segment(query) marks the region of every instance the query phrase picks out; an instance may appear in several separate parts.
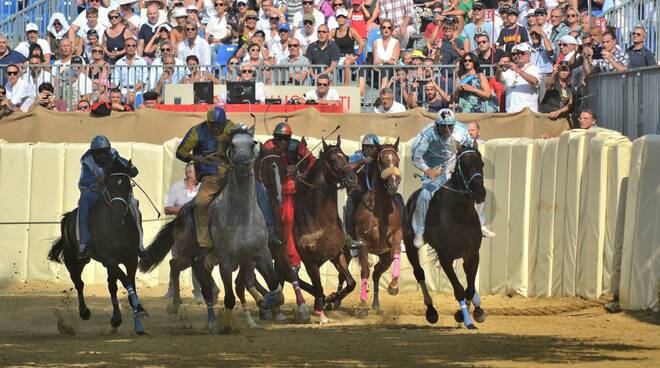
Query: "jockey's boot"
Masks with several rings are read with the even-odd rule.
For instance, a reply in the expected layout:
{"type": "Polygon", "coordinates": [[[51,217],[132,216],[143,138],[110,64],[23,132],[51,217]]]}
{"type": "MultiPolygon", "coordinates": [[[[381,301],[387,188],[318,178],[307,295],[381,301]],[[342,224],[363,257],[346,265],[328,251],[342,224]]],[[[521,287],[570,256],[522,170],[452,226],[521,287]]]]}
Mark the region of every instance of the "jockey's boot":
{"type": "Polygon", "coordinates": [[[356,240],[351,237],[350,235],[346,234],[345,237],[345,246],[349,249],[350,257],[353,258],[358,257],[360,253],[360,249],[364,246],[364,242],[360,240],[356,240]]]}
{"type": "Polygon", "coordinates": [[[283,241],[280,238],[275,232],[276,231],[269,231],[268,238],[269,242],[278,247],[282,245],[283,245],[283,241]]]}
{"type": "Polygon", "coordinates": [[[423,234],[415,234],[413,244],[417,249],[421,248],[424,243],[424,238],[423,234]]]}
{"type": "Polygon", "coordinates": [[[481,227],[482,237],[487,238],[494,238],[496,235],[497,234],[493,232],[488,229],[484,226],[481,227]]]}
{"type": "Polygon", "coordinates": [[[140,248],[139,250],[138,248],[138,257],[141,259],[147,258],[148,255],[145,249],[140,248]]]}
{"type": "Polygon", "coordinates": [[[89,259],[90,257],[91,248],[90,248],[88,244],[82,243],[80,244],[79,245],[79,250],[78,259],[84,260],[85,259],[89,259]]]}

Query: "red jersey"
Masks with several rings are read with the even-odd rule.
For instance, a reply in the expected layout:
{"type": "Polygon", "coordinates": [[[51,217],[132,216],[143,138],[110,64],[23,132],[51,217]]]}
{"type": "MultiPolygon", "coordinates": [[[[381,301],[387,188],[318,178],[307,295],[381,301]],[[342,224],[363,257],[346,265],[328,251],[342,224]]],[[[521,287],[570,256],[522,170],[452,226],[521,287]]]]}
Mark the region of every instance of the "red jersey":
{"type": "Polygon", "coordinates": [[[366,40],[368,36],[367,33],[367,20],[364,13],[361,11],[352,11],[350,17],[350,27],[356,30],[357,32],[363,40],[366,40]]]}
{"type": "MultiPolygon", "coordinates": [[[[301,172],[305,172],[312,168],[316,161],[316,157],[308,150],[307,146],[298,140],[291,138],[287,151],[283,152],[279,152],[280,158],[284,161],[286,165],[296,165],[301,159],[305,158],[304,163],[299,166],[301,172]]],[[[263,148],[270,151],[278,151],[277,143],[274,139],[270,139],[263,144],[263,148]]]]}

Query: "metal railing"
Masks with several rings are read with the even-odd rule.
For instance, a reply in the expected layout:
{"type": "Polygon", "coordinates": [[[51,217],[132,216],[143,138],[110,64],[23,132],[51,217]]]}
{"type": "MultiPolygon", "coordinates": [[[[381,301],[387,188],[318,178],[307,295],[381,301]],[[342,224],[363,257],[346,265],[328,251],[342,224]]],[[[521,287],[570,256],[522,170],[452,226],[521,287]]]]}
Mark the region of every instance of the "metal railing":
{"type": "MultiPolygon", "coordinates": [[[[69,111],[73,111],[79,100],[84,99],[93,103],[101,99],[111,87],[119,87],[124,95],[133,97],[149,90],[154,90],[162,96],[165,90],[165,84],[187,83],[193,68],[183,65],[167,65],[121,66],[105,64],[101,67],[93,64],[81,65],[54,65],[21,65],[20,78],[32,85],[36,94],[40,84],[46,82],[53,84],[55,91],[55,97],[65,101],[69,111]]],[[[433,81],[449,95],[453,93],[456,69],[456,65],[386,65],[351,65],[347,72],[344,66],[335,67],[330,71],[331,84],[335,86],[353,86],[360,89],[362,111],[371,112],[382,87],[388,87],[393,89],[395,100],[401,102],[417,81],[419,99],[426,99],[423,84],[433,81]]],[[[268,86],[310,86],[311,90],[315,84],[315,77],[326,72],[326,66],[318,65],[309,66],[291,65],[254,65],[254,80],[268,86]]],[[[232,71],[221,65],[197,66],[205,79],[220,84],[239,79],[238,67],[232,71]]],[[[0,81],[3,85],[7,82],[6,69],[7,65],[0,65],[0,81]]],[[[492,75],[493,67],[489,65],[482,67],[487,74],[492,75]]]]}
{"type": "Polygon", "coordinates": [[[660,66],[653,66],[620,73],[606,73],[589,76],[586,84],[585,99],[585,105],[595,111],[597,115],[597,122],[599,126],[618,131],[632,139],[648,134],[660,134],[660,70],[660,66]]]}
{"type": "Polygon", "coordinates": [[[0,31],[6,34],[9,38],[9,45],[16,45],[21,41],[26,40],[25,26],[27,23],[34,22],[39,26],[40,32],[40,37],[45,38],[48,23],[52,14],[56,12],[62,12],[71,25],[77,14],[77,1],[73,0],[30,0],[27,6],[21,9],[18,5],[18,1],[14,0],[0,0],[3,3],[7,2],[11,4],[10,6],[2,6],[2,10],[0,20],[0,31]]]}
{"type": "Polygon", "coordinates": [[[660,54],[660,43],[658,42],[660,38],[660,2],[644,0],[631,0],[622,4],[603,13],[598,16],[606,19],[609,26],[615,27],[619,30],[617,37],[620,45],[625,49],[632,44],[631,39],[631,34],[635,26],[640,26],[647,30],[647,35],[645,44],[647,48],[654,52],[657,58],[660,54]]]}

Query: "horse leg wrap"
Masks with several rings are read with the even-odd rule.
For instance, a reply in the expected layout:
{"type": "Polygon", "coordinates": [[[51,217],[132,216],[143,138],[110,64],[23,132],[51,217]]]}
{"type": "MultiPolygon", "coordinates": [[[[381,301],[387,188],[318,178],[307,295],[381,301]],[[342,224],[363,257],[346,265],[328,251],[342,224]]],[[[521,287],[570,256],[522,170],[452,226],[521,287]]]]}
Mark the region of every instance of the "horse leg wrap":
{"type": "Polygon", "coordinates": [[[473,325],[473,322],[470,316],[470,313],[467,305],[465,300],[463,300],[459,302],[461,310],[464,320],[464,325],[466,326],[473,325]]]}
{"type": "Polygon", "coordinates": [[[249,288],[248,291],[258,305],[263,304],[264,299],[262,295],[259,293],[257,289],[253,287],[254,288],[249,288]]]}
{"type": "Polygon", "coordinates": [[[480,297],[478,292],[476,290],[472,299],[472,301],[475,307],[479,307],[481,303],[480,297]]]}
{"type": "Polygon", "coordinates": [[[210,321],[216,320],[216,317],[213,308],[213,303],[208,303],[206,304],[207,308],[207,314],[208,320],[212,320],[210,321]]]}
{"type": "Polygon", "coordinates": [[[272,291],[268,292],[264,300],[263,304],[263,308],[266,309],[272,309],[272,308],[274,305],[274,301],[276,292],[272,291]]]}
{"type": "Polygon", "coordinates": [[[138,298],[132,286],[128,286],[127,289],[132,306],[134,310],[135,311],[137,307],[140,303],[138,298]]]}
{"type": "Polygon", "coordinates": [[[392,278],[394,279],[398,279],[400,275],[400,254],[394,254],[393,257],[393,265],[392,278]]]}
{"type": "Polygon", "coordinates": [[[296,304],[299,305],[305,304],[305,301],[300,288],[298,281],[297,280],[292,282],[293,287],[295,292],[296,298],[296,304]]]}
{"type": "Polygon", "coordinates": [[[367,292],[368,284],[368,278],[362,278],[361,280],[361,284],[360,297],[361,301],[366,301],[368,297],[368,290],[367,292]]]}

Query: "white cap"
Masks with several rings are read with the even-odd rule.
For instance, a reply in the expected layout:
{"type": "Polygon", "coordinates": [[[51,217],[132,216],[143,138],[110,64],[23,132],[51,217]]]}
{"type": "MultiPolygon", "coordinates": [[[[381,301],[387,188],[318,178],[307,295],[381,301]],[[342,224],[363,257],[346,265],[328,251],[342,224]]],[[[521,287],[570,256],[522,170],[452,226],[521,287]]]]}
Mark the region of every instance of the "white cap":
{"type": "Polygon", "coordinates": [[[575,37],[574,37],[570,35],[565,35],[559,39],[559,42],[574,45],[578,45],[578,42],[575,37]]]}
{"type": "Polygon", "coordinates": [[[347,17],[348,17],[348,11],[344,8],[339,8],[336,12],[336,17],[339,17],[341,15],[347,17]]]}
{"type": "Polygon", "coordinates": [[[28,23],[25,28],[26,33],[27,32],[36,31],[38,32],[39,30],[38,25],[34,23],[28,23]]]}
{"type": "Polygon", "coordinates": [[[187,17],[187,13],[185,9],[182,7],[176,7],[173,12],[173,17],[176,18],[183,17],[187,17]]]}
{"type": "Polygon", "coordinates": [[[193,10],[197,12],[198,12],[198,10],[196,6],[191,4],[192,5],[188,5],[185,9],[187,10],[185,11],[189,10],[193,10]]]}
{"type": "Polygon", "coordinates": [[[140,0],[117,0],[118,5],[121,6],[132,4],[140,0]]]}
{"type": "Polygon", "coordinates": [[[237,0],[237,4],[242,3],[246,4],[248,3],[247,0],[237,0]]]}
{"type": "Polygon", "coordinates": [[[515,51],[522,52],[531,52],[531,48],[528,43],[521,43],[516,45],[512,48],[512,52],[517,52],[515,51]]]}

